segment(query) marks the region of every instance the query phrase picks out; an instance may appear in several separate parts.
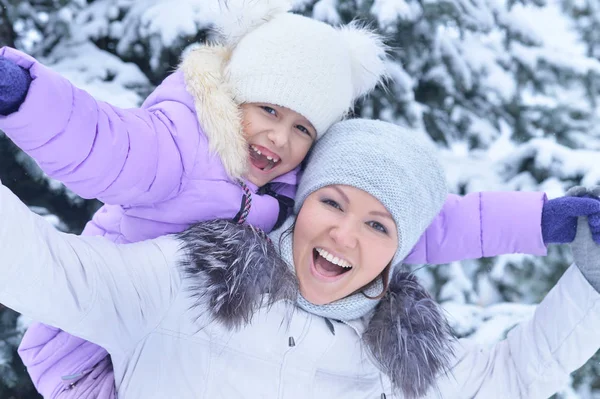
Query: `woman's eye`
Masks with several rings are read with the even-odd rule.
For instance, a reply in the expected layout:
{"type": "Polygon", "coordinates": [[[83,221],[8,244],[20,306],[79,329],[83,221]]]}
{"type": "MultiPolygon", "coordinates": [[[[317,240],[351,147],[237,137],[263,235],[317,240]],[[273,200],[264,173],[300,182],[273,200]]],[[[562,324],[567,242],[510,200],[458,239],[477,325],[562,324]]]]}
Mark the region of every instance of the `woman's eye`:
{"type": "Polygon", "coordinates": [[[375,221],[374,221],[366,223],[372,228],[375,229],[375,230],[385,234],[388,234],[388,232],[387,228],[380,223],[375,221]]]}
{"type": "Polygon", "coordinates": [[[323,199],[321,202],[327,205],[337,209],[342,210],[341,206],[335,201],[330,199],[323,199]]]}
{"type": "Polygon", "coordinates": [[[261,106],[262,109],[266,112],[272,115],[276,116],[277,114],[277,112],[273,108],[266,106],[261,106]]]}

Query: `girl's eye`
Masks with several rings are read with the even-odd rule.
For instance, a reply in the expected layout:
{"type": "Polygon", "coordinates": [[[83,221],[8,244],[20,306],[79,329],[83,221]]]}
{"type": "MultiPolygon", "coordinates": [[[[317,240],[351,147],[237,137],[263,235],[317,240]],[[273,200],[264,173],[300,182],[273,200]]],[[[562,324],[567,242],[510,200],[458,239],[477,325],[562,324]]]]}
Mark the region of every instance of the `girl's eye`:
{"type": "Polygon", "coordinates": [[[276,110],[270,107],[266,106],[260,106],[260,108],[264,110],[266,112],[272,115],[276,116],[277,114],[276,110]]]}
{"type": "Polygon", "coordinates": [[[321,202],[336,209],[341,210],[342,210],[341,206],[335,201],[330,199],[322,199],[321,202]]]}
{"type": "Polygon", "coordinates": [[[388,232],[387,228],[380,223],[375,221],[372,221],[367,223],[367,225],[368,225],[375,230],[384,234],[388,234],[388,232]]]}
{"type": "Polygon", "coordinates": [[[296,128],[302,132],[303,133],[311,137],[312,139],[312,136],[309,130],[305,127],[301,125],[296,125],[296,128]]]}

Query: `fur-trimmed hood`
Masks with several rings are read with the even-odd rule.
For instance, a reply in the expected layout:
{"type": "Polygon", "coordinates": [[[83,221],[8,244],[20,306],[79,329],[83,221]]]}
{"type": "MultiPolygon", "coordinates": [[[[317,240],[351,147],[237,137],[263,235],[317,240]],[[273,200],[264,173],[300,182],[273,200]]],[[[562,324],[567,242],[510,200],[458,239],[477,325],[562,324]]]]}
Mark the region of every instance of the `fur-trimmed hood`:
{"type": "Polygon", "coordinates": [[[262,102],[269,98],[271,102],[294,110],[308,118],[317,130],[317,138],[321,137],[331,124],[344,118],[352,108],[355,101],[369,93],[386,78],[387,48],[378,34],[359,23],[352,23],[335,29],[319,21],[287,12],[293,7],[291,0],[226,0],[218,2],[219,7],[214,25],[218,45],[200,45],[186,54],[179,68],[183,73],[187,90],[192,95],[198,120],[208,139],[210,149],[220,157],[229,176],[235,179],[243,176],[247,169],[248,146],[244,138],[239,104],[245,102],[262,102]],[[250,44],[244,45],[243,38],[253,33],[260,35],[258,28],[270,22],[278,26],[250,44]],[[281,38],[273,48],[263,48],[273,38],[281,38]],[[297,51],[303,54],[304,63],[295,56],[297,51]],[[292,38],[299,38],[300,42],[293,45],[292,38]],[[293,52],[281,55],[288,48],[293,52]],[[303,50],[296,50],[297,46],[305,46],[303,50]]]}
{"type": "Polygon", "coordinates": [[[224,68],[231,55],[231,50],[227,47],[220,45],[202,45],[188,52],[179,67],[183,73],[187,90],[193,97],[198,121],[208,139],[209,149],[219,156],[229,176],[235,179],[243,176],[247,169],[248,145],[244,137],[241,111],[239,105],[235,102],[233,93],[224,76],[224,68]]]}
{"type": "MultiPolygon", "coordinates": [[[[291,268],[282,260],[274,246],[259,232],[250,226],[237,224],[224,220],[196,224],[179,235],[188,256],[184,266],[195,308],[211,310],[213,320],[231,328],[240,328],[250,322],[255,312],[262,306],[270,306],[279,301],[288,301],[293,312],[298,294],[297,280],[291,268]]],[[[448,370],[452,353],[451,346],[453,339],[448,325],[439,306],[410,273],[396,273],[392,278],[389,290],[369,319],[361,339],[377,365],[391,380],[395,388],[408,398],[416,398],[424,395],[435,383],[437,377],[448,370]]]]}

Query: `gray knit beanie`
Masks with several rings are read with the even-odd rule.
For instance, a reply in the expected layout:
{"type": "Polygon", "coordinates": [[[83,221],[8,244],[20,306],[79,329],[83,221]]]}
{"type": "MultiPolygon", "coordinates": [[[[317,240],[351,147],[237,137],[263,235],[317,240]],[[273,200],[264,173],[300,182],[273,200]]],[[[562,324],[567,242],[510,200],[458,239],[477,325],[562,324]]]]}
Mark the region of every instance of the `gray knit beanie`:
{"type": "MultiPolygon", "coordinates": [[[[396,266],[405,258],[436,215],[440,212],[447,195],[447,188],[443,170],[436,156],[435,147],[419,132],[381,121],[355,119],[335,123],[315,145],[308,160],[306,170],[301,178],[296,198],[295,213],[297,214],[308,195],[327,185],[347,185],[361,189],[377,198],[391,214],[397,226],[399,244],[391,265],[396,266]]],[[[379,301],[370,299],[361,293],[354,294],[325,305],[314,305],[299,295],[297,304],[306,311],[323,317],[346,321],[362,317],[372,311],[379,301]]],[[[293,244],[292,234],[287,234],[296,219],[293,215],[277,230],[269,235],[278,246],[282,257],[293,267],[293,244]]],[[[383,289],[382,279],[378,278],[363,288],[362,292],[371,297],[379,296],[383,289]]]]}
{"type": "Polygon", "coordinates": [[[380,201],[392,215],[397,226],[399,241],[393,264],[401,262],[408,254],[432,220],[440,211],[448,194],[444,171],[438,160],[435,147],[421,133],[383,121],[359,119],[353,119],[334,124],[323,138],[315,144],[300,182],[296,196],[295,213],[297,214],[306,198],[315,191],[325,186],[338,184],[356,187],[372,195],[380,201]]]}

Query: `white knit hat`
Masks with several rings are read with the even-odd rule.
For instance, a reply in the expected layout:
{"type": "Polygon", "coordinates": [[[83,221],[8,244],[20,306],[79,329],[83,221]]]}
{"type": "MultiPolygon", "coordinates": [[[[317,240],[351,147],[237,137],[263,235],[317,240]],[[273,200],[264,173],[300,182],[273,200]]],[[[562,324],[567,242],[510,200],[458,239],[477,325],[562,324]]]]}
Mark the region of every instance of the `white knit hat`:
{"type": "Polygon", "coordinates": [[[232,48],[232,54],[226,68],[226,76],[238,103],[261,102],[282,106],[298,112],[309,120],[315,128],[319,137],[334,123],[342,119],[352,107],[355,100],[371,91],[385,75],[385,49],[380,36],[354,23],[337,29],[325,23],[299,15],[286,12],[289,8],[289,2],[285,0],[230,0],[222,11],[216,26],[224,38],[225,43],[232,48]]]}

